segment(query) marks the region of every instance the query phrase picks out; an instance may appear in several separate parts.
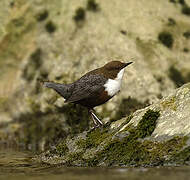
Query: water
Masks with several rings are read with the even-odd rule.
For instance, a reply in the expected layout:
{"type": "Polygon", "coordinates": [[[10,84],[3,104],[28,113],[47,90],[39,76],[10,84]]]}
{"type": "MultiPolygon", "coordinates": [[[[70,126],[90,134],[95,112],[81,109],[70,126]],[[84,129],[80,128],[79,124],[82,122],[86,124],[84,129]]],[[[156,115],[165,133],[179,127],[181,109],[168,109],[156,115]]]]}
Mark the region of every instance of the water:
{"type": "Polygon", "coordinates": [[[44,179],[48,180],[52,179],[57,180],[88,180],[107,180],[105,179],[114,180],[166,180],[164,179],[171,180],[186,180],[190,179],[190,166],[178,167],[165,167],[143,168],[84,168],[74,167],[54,166],[45,165],[45,164],[36,163],[32,160],[33,154],[27,152],[23,152],[12,150],[7,149],[5,150],[0,150],[0,179],[7,180],[5,179],[14,180],[23,180],[21,179],[28,180],[40,180],[44,179]]]}

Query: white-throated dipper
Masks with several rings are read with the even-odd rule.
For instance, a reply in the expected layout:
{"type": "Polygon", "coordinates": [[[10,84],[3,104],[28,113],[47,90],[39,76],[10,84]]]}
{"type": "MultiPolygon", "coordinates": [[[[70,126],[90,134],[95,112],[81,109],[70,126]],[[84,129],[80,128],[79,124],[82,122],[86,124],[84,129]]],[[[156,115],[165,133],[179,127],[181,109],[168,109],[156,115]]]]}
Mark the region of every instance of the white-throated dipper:
{"type": "Polygon", "coordinates": [[[105,103],[120,91],[121,85],[122,80],[124,72],[124,68],[132,63],[132,62],[125,63],[118,61],[112,61],[97,69],[91,71],[82,76],[81,78],[74,82],[70,84],[63,84],[52,82],[43,82],[44,86],[53,89],[62,96],[65,100],[65,102],[67,102],[81,105],[88,108],[90,114],[93,120],[95,127],[97,127],[104,124],[102,122],[96,115],[93,108],[100,105],[105,103]]]}

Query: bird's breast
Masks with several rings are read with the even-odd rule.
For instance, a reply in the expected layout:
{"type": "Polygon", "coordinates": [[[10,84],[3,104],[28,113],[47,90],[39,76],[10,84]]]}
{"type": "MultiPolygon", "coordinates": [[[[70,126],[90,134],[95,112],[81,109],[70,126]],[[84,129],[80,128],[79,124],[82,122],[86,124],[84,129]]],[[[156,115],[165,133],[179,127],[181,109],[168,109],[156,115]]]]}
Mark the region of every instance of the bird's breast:
{"type": "Polygon", "coordinates": [[[121,87],[121,80],[118,80],[108,79],[104,86],[105,88],[105,92],[106,90],[109,96],[113,96],[119,92],[121,87]]]}

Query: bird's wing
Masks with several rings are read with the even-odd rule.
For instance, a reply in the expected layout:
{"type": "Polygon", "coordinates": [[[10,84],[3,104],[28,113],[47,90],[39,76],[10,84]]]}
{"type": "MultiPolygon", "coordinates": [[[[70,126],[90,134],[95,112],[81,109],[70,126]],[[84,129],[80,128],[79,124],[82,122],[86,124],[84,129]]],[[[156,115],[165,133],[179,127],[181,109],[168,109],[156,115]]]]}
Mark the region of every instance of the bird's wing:
{"type": "Polygon", "coordinates": [[[104,89],[104,84],[105,84],[107,80],[104,76],[100,75],[86,74],[74,83],[75,86],[74,87],[72,95],[65,101],[68,102],[75,102],[83,99],[87,99],[89,97],[93,96],[98,93],[104,89]]]}

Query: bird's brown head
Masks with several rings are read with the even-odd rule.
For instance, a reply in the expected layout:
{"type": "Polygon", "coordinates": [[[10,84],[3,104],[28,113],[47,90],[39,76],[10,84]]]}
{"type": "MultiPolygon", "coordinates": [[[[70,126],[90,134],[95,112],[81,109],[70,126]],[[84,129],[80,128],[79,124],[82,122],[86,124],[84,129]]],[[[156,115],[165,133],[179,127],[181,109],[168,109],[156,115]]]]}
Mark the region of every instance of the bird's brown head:
{"type": "Polygon", "coordinates": [[[120,71],[124,68],[132,63],[133,62],[123,63],[125,62],[116,61],[112,61],[104,65],[101,69],[101,70],[107,78],[115,79],[120,71]]]}

